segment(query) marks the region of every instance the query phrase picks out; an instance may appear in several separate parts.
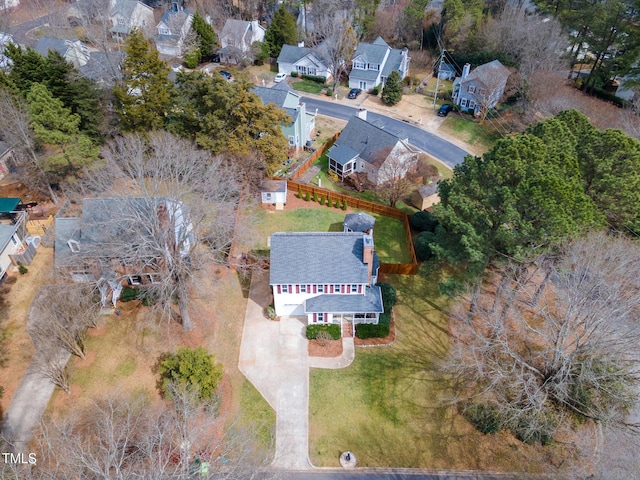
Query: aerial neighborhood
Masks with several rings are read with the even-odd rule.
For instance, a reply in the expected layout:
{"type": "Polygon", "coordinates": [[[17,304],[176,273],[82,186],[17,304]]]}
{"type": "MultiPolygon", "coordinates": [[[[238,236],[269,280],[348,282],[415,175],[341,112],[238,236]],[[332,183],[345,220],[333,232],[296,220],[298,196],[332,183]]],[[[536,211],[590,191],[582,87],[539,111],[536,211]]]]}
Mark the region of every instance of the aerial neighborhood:
{"type": "Polygon", "coordinates": [[[479,478],[637,479],[640,406],[640,85],[640,10],[629,0],[590,3],[433,1],[371,2],[364,0],[255,1],[123,0],[56,2],[0,0],[0,395],[3,479],[152,479],[292,477],[317,472],[339,478],[345,474],[423,476],[425,472],[479,478]]]}

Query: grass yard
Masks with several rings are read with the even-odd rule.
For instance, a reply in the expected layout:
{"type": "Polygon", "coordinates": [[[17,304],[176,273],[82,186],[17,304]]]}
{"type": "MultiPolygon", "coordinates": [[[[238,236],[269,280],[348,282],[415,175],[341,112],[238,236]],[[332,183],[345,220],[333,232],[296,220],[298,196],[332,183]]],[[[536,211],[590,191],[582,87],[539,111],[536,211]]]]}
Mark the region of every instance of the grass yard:
{"type": "Polygon", "coordinates": [[[316,94],[320,94],[325,87],[325,86],[319,83],[308,80],[299,80],[291,82],[291,86],[294,90],[309,93],[316,94]]]}
{"type": "Polygon", "coordinates": [[[493,146],[495,142],[501,138],[500,134],[492,127],[488,124],[482,125],[473,120],[469,115],[452,112],[447,118],[440,128],[446,132],[451,134],[473,147],[480,154],[489,149],[493,146]]]}
{"type": "Polygon", "coordinates": [[[397,287],[399,299],[396,309],[397,341],[390,347],[358,349],[354,363],[346,369],[336,370],[312,369],[310,378],[310,459],[317,467],[337,467],[340,453],[349,449],[356,455],[359,467],[390,467],[456,469],[476,469],[538,472],[545,463],[540,447],[524,445],[504,433],[488,436],[480,434],[452,408],[443,406],[441,402],[449,394],[446,381],[436,374],[435,363],[447,351],[446,316],[439,310],[447,307],[447,300],[437,293],[437,276],[423,273],[415,276],[390,276],[386,279],[397,287]]]}
{"type": "MultiPolygon", "coordinates": [[[[283,211],[269,211],[258,209],[254,212],[253,225],[257,234],[252,237],[253,245],[248,245],[248,249],[267,249],[267,237],[276,232],[293,232],[297,231],[306,232],[343,232],[344,210],[323,206],[309,202],[309,208],[287,208],[283,211]]],[[[374,228],[374,243],[381,262],[394,263],[411,263],[411,258],[409,248],[406,238],[403,224],[399,220],[372,213],[376,221],[374,228]]],[[[293,191],[288,194],[293,196],[293,191]]]]}

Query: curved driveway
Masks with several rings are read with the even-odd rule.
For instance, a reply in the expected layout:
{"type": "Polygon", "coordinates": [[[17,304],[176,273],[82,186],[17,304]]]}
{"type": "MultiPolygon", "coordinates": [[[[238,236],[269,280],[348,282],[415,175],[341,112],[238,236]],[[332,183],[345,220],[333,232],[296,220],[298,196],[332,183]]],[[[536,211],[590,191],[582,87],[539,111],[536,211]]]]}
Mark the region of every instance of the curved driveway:
{"type": "MultiPolygon", "coordinates": [[[[425,152],[441,161],[452,168],[461,163],[466,155],[470,155],[471,153],[434,134],[406,122],[400,121],[368,110],[367,115],[368,121],[375,124],[401,138],[408,138],[410,143],[425,152]]],[[[319,114],[345,120],[349,120],[359,109],[343,105],[334,101],[326,101],[306,96],[301,99],[305,102],[307,111],[317,110],[319,114]]]]}

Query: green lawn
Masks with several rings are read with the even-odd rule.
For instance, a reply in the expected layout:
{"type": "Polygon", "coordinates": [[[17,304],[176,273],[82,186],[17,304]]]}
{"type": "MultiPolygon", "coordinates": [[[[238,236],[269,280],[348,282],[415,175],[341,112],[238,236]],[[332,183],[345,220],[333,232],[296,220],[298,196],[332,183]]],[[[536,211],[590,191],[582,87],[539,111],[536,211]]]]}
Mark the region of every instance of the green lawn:
{"type": "MultiPolygon", "coordinates": [[[[246,245],[247,249],[255,249],[259,250],[267,248],[267,237],[276,232],[311,232],[315,231],[326,232],[338,232],[343,231],[344,211],[331,207],[314,207],[310,201],[309,208],[287,209],[283,211],[268,211],[257,209],[252,216],[252,223],[256,233],[251,238],[251,244],[246,245]]],[[[371,214],[377,219],[374,228],[374,243],[381,262],[396,263],[411,263],[411,258],[409,248],[406,238],[403,224],[399,220],[375,214],[371,214]]]]}
{"type": "Polygon", "coordinates": [[[320,94],[325,87],[324,85],[308,80],[297,80],[299,81],[294,81],[291,85],[294,90],[315,94],[320,94]]]}
{"type": "Polygon", "coordinates": [[[446,316],[439,310],[447,307],[447,300],[437,293],[438,274],[424,272],[415,276],[388,276],[387,280],[396,286],[400,298],[396,309],[397,335],[395,343],[388,347],[357,349],[354,363],[347,368],[338,370],[312,369],[310,376],[310,460],[317,467],[337,467],[340,452],[350,450],[356,455],[359,467],[391,467],[457,469],[480,469],[504,471],[524,470],[537,471],[544,462],[535,446],[525,446],[505,435],[484,436],[476,431],[452,408],[443,406],[442,400],[451,395],[447,388],[447,382],[436,373],[436,362],[447,351],[446,316]]]}

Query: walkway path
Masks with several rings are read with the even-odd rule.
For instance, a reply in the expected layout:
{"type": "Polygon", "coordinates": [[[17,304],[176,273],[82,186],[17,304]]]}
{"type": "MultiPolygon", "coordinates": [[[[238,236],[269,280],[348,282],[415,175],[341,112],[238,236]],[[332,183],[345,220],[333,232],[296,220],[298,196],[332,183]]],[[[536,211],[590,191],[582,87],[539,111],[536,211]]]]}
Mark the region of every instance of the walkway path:
{"type": "Polygon", "coordinates": [[[342,368],[347,366],[353,361],[354,355],[353,339],[343,339],[343,353],[341,357],[327,359],[323,358],[308,357],[305,326],[302,320],[292,317],[283,317],[279,322],[268,320],[264,314],[264,308],[270,301],[271,296],[268,281],[268,272],[254,273],[248,300],[240,352],[239,369],[263,396],[276,412],[276,452],[273,466],[280,469],[297,470],[311,469],[308,452],[309,368],[342,368]]]}

